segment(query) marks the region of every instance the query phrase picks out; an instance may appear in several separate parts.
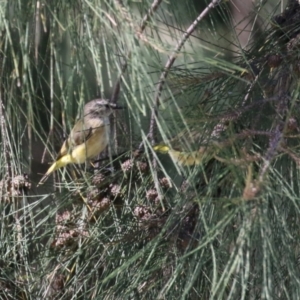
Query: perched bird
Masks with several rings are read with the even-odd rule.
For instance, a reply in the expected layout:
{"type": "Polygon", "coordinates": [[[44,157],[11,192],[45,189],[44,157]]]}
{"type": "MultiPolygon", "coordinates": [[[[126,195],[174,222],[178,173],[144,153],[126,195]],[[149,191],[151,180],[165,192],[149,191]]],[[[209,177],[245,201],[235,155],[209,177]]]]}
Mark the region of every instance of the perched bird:
{"type": "Polygon", "coordinates": [[[190,131],[184,130],[176,136],[169,140],[165,143],[158,144],[153,146],[153,150],[160,153],[165,154],[169,154],[174,163],[181,166],[189,166],[198,165],[208,160],[212,157],[212,153],[213,147],[208,145],[208,144],[203,138],[203,133],[199,130],[193,130],[190,131]],[[198,149],[193,151],[192,149],[198,149]]]}
{"type": "Polygon", "coordinates": [[[94,158],[105,149],[109,141],[109,116],[113,111],[115,109],[123,108],[103,99],[94,99],[84,106],[82,118],[76,122],[69,136],[63,144],[57,156],[56,160],[50,167],[40,181],[38,185],[44,183],[51,173],[58,169],[63,167],[70,163],[81,164],[90,159],[94,158]]]}
{"type": "Polygon", "coordinates": [[[177,164],[183,166],[190,166],[197,165],[201,164],[204,159],[207,159],[208,156],[206,152],[207,152],[207,147],[200,147],[198,151],[194,151],[186,152],[178,150],[176,150],[165,144],[158,144],[153,147],[153,150],[157,152],[165,154],[168,153],[172,160],[177,164]]]}

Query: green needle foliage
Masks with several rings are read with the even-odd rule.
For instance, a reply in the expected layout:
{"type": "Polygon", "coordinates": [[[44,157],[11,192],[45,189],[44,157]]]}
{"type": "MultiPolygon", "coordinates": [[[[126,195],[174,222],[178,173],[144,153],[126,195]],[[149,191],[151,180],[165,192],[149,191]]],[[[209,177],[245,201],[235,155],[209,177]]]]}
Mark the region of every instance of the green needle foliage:
{"type": "Polygon", "coordinates": [[[205,1],[200,5],[191,1],[111,1],[101,0],[47,1],[28,0],[0,2],[0,167],[1,172],[0,225],[0,298],[7,299],[300,299],[299,244],[300,236],[299,149],[300,5],[297,0],[280,3],[261,1],[251,11],[251,38],[243,50],[234,29],[242,30],[231,19],[232,6],[226,1],[205,1]],[[70,166],[56,172],[44,185],[37,188],[36,184],[45,172],[88,101],[96,97],[109,99],[127,108],[111,117],[111,144],[93,165],[70,166]]]}

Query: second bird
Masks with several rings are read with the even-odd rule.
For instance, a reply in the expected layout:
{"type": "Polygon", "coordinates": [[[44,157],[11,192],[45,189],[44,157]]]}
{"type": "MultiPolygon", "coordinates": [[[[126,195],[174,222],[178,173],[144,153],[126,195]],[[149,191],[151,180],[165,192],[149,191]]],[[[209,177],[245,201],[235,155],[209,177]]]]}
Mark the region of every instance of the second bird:
{"type": "Polygon", "coordinates": [[[103,99],[95,99],[85,104],[83,112],[83,117],[76,122],[69,136],[63,144],[54,163],[50,167],[40,181],[38,185],[39,185],[46,181],[50,174],[54,171],[65,166],[70,163],[81,164],[90,159],[94,158],[105,149],[109,141],[109,115],[114,111],[112,110],[122,108],[115,104],[103,99]]]}

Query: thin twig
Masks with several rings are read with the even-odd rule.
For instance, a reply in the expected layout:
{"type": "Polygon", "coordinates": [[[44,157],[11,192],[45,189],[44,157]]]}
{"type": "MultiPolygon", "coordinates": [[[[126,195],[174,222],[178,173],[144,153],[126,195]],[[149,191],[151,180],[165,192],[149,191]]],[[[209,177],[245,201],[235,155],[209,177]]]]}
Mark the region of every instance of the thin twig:
{"type": "MultiPolygon", "coordinates": [[[[195,31],[196,27],[203,18],[208,14],[211,9],[215,7],[219,4],[221,0],[213,0],[203,11],[190,26],[179,41],[170,57],[169,58],[160,77],[158,85],[156,89],[154,101],[154,105],[152,109],[149,131],[148,136],[152,145],[156,142],[154,137],[155,133],[155,129],[157,126],[157,120],[158,108],[160,104],[160,98],[163,87],[169,72],[177,57],[179,52],[193,32],[195,31]]],[[[154,169],[153,178],[154,184],[157,191],[159,195],[158,194],[160,201],[162,198],[162,194],[160,190],[160,186],[158,180],[157,171],[156,173],[157,162],[155,158],[153,160],[153,171],[154,169]]],[[[142,148],[141,144],[139,148],[142,148]]]]}
{"type": "MultiPolygon", "coordinates": [[[[258,104],[256,102],[249,105],[245,107],[245,105],[249,98],[250,94],[257,82],[262,71],[260,71],[259,75],[256,76],[254,80],[250,85],[245,96],[243,101],[239,110],[232,113],[231,114],[232,116],[230,117],[230,113],[227,117],[223,117],[221,120],[213,129],[211,136],[215,138],[218,138],[222,132],[224,132],[227,128],[226,122],[230,120],[231,121],[235,119],[238,119],[242,114],[243,113],[247,111],[248,109],[253,107],[253,104],[256,105],[258,104]]],[[[263,102],[267,101],[263,98],[263,102]]]]}
{"type": "MultiPolygon", "coordinates": [[[[122,78],[127,69],[129,58],[130,60],[131,55],[131,51],[129,51],[127,55],[127,57],[121,68],[121,72],[115,84],[113,92],[111,97],[111,101],[112,103],[116,103],[119,95],[122,78]]],[[[137,36],[140,37],[145,29],[147,24],[147,23],[151,17],[158,8],[162,0],[154,0],[150,8],[147,13],[142,20],[140,27],[138,31],[137,36]]],[[[116,3],[120,6],[122,6],[122,2],[118,0],[116,0],[116,3]]]]}
{"type": "Polygon", "coordinates": [[[7,130],[5,118],[5,109],[4,104],[2,98],[2,94],[0,91],[0,114],[1,130],[1,134],[2,142],[4,153],[5,160],[6,178],[12,179],[11,159],[10,155],[10,151],[7,138],[8,138],[7,134],[7,130]]]}
{"type": "Polygon", "coordinates": [[[279,151],[281,151],[286,154],[290,156],[294,161],[299,168],[300,164],[300,157],[296,154],[290,149],[285,146],[281,145],[279,148],[279,151]]]}
{"type": "Polygon", "coordinates": [[[35,56],[35,64],[38,65],[39,46],[40,45],[41,37],[41,25],[40,8],[41,4],[40,1],[37,1],[36,5],[35,18],[35,42],[34,46],[35,56]]]}
{"type": "Polygon", "coordinates": [[[163,87],[169,72],[177,57],[181,49],[192,33],[195,31],[196,27],[210,11],[212,9],[218,5],[222,0],[213,0],[203,11],[190,26],[187,30],[183,35],[181,39],[178,43],[173,52],[169,58],[160,77],[158,85],[156,89],[154,104],[152,111],[150,123],[149,134],[150,140],[153,145],[155,142],[154,134],[156,126],[157,126],[156,122],[158,110],[160,103],[160,98],[163,87]]]}
{"type": "MultiPolygon", "coordinates": [[[[279,96],[275,96],[269,98],[256,101],[248,105],[233,111],[223,114],[223,116],[216,117],[210,118],[211,122],[214,119],[218,118],[220,121],[213,129],[211,134],[210,137],[215,138],[215,139],[219,137],[221,133],[225,131],[229,125],[225,124],[229,121],[234,121],[238,119],[242,116],[243,113],[247,112],[252,108],[259,105],[262,107],[266,103],[279,100],[279,96]]],[[[243,104],[245,103],[244,101],[243,104]]]]}
{"type": "Polygon", "coordinates": [[[162,0],[154,0],[152,4],[150,9],[149,9],[147,13],[144,17],[140,26],[139,34],[140,34],[145,30],[147,23],[159,6],[161,4],[162,0]]]}
{"type": "Polygon", "coordinates": [[[275,131],[272,136],[269,143],[269,147],[264,158],[264,162],[259,174],[259,181],[262,182],[266,173],[270,166],[271,162],[274,158],[277,153],[277,151],[280,147],[280,144],[283,137],[283,133],[280,129],[279,125],[278,125],[275,130],[275,131]]]}
{"type": "Polygon", "coordinates": [[[213,142],[212,145],[214,145],[218,148],[220,149],[232,145],[236,140],[248,138],[256,136],[265,136],[269,137],[273,135],[275,133],[266,131],[250,130],[245,130],[241,132],[234,135],[234,136],[227,139],[223,141],[217,142],[213,142]]]}
{"type": "Polygon", "coordinates": [[[280,148],[281,142],[284,137],[284,127],[283,125],[285,117],[286,119],[288,108],[288,104],[290,97],[287,95],[291,80],[291,76],[283,78],[279,81],[277,88],[273,92],[279,95],[279,100],[276,109],[276,113],[277,111],[276,117],[274,121],[275,129],[269,141],[269,147],[266,152],[264,156],[264,162],[259,173],[259,182],[263,182],[265,176],[270,166],[272,161],[276,156],[280,148]]]}
{"type": "Polygon", "coordinates": [[[251,83],[249,88],[248,89],[243,101],[241,106],[243,107],[247,102],[249,98],[250,94],[254,87],[257,82],[258,78],[259,80],[259,75],[257,75],[252,83],[251,83]]]}

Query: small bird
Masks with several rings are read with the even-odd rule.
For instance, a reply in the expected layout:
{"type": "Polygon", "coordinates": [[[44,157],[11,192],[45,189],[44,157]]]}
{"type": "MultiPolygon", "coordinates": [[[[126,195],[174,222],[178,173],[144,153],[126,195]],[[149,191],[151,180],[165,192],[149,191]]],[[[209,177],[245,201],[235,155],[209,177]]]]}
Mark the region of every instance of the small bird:
{"type": "Polygon", "coordinates": [[[186,152],[173,149],[169,146],[165,144],[158,144],[153,147],[153,150],[160,153],[164,154],[168,153],[173,161],[179,165],[184,166],[189,166],[198,165],[202,163],[205,158],[206,160],[208,156],[206,152],[207,151],[207,147],[200,147],[198,151],[194,151],[186,152]]]}
{"type": "Polygon", "coordinates": [[[51,173],[58,169],[63,167],[71,163],[81,164],[88,160],[94,158],[104,150],[108,144],[109,140],[109,115],[116,109],[121,109],[122,107],[103,99],[95,99],[85,104],[83,111],[83,117],[76,122],[69,136],[63,144],[57,156],[56,160],[47,171],[38,184],[39,185],[45,182],[51,173]]]}
{"type": "Polygon", "coordinates": [[[153,146],[153,150],[160,153],[165,154],[169,154],[174,163],[181,166],[192,166],[201,164],[209,160],[213,155],[213,146],[208,144],[203,138],[203,133],[199,130],[194,129],[188,131],[184,130],[171,139],[165,143],[161,143],[153,146]],[[192,149],[198,149],[194,151],[192,149]]]}

